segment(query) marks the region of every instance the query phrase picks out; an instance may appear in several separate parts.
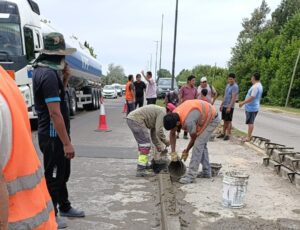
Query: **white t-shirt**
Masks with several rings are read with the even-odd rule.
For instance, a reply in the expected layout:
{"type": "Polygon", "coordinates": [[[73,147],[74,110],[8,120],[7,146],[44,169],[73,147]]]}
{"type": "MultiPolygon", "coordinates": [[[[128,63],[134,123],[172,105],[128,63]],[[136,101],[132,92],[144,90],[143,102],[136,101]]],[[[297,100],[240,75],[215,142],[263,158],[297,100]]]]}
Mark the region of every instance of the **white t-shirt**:
{"type": "Polygon", "coordinates": [[[11,113],[7,103],[2,95],[0,93],[0,170],[3,170],[4,167],[8,161],[10,154],[12,146],[12,124],[11,113]]]}
{"type": "Polygon", "coordinates": [[[146,98],[155,98],[157,97],[156,90],[156,84],[154,80],[153,79],[152,77],[148,82],[147,80],[146,96],[146,98]]]}

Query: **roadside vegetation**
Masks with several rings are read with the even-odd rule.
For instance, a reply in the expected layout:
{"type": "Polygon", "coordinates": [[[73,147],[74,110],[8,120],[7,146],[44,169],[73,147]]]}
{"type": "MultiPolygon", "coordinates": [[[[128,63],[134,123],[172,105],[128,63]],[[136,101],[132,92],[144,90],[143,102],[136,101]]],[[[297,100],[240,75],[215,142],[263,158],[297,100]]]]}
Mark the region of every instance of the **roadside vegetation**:
{"type": "MultiPolygon", "coordinates": [[[[245,18],[242,23],[243,29],[238,36],[236,44],[232,49],[232,56],[230,60],[228,69],[215,66],[205,65],[200,65],[196,66],[191,70],[187,69],[183,69],[177,77],[177,82],[184,83],[190,74],[196,75],[198,80],[202,76],[207,76],[210,83],[212,83],[218,91],[219,95],[223,95],[226,84],[227,73],[232,72],[236,73],[238,82],[240,89],[239,100],[243,99],[251,85],[250,78],[253,73],[257,71],[261,73],[264,90],[262,103],[274,106],[284,106],[290,84],[293,71],[296,61],[300,46],[300,0],[283,0],[276,10],[272,14],[266,2],[263,0],[260,6],[253,11],[250,18],[245,18]],[[271,14],[271,20],[266,18],[271,14]]],[[[289,107],[296,108],[300,108],[300,63],[297,64],[295,75],[295,79],[291,89],[289,107]]],[[[283,109],[288,112],[291,109],[283,109]]],[[[299,110],[291,110],[294,112],[299,110]]]]}

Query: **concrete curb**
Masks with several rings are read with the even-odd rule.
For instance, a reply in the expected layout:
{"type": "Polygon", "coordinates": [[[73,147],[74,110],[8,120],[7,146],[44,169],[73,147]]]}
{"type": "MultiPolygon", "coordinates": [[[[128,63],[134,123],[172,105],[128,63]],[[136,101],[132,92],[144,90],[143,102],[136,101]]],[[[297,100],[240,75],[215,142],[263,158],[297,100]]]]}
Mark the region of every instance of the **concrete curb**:
{"type": "MultiPolygon", "coordinates": [[[[294,185],[299,189],[300,187],[300,176],[299,172],[293,171],[289,168],[288,169],[287,165],[280,161],[280,159],[276,159],[279,157],[271,157],[265,152],[269,150],[265,150],[257,146],[251,142],[245,142],[244,145],[259,153],[264,157],[263,159],[263,163],[266,167],[270,167],[273,168],[277,175],[287,180],[294,185]],[[293,177],[290,177],[289,174],[293,174],[293,177]],[[266,159],[266,163],[265,161],[266,159]]],[[[276,155],[276,153],[273,153],[273,155],[276,155]]],[[[288,159],[289,159],[289,157],[285,157],[288,159]]]]}
{"type": "Polygon", "coordinates": [[[179,230],[181,229],[180,224],[179,217],[178,213],[171,213],[168,209],[171,203],[174,205],[176,210],[176,199],[175,194],[171,194],[168,190],[173,189],[173,186],[170,179],[170,175],[161,173],[159,175],[158,173],[159,185],[159,189],[161,212],[161,229],[164,230],[179,230]]]}

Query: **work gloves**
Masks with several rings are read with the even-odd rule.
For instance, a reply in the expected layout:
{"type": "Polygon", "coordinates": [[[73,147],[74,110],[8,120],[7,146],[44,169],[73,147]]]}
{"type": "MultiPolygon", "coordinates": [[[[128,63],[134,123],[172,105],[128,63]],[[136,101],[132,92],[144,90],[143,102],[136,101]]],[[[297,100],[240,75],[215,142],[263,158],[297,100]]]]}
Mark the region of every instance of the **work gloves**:
{"type": "Polygon", "coordinates": [[[188,151],[186,149],[184,150],[183,151],[181,156],[181,160],[186,161],[189,155],[188,151]]]}
{"type": "Polygon", "coordinates": [[[171,154],[170,152],[171,160],[172,161],[178,161],[179,159],[178,154],[177,156],[177,152],[172,152],[171,154]]]}

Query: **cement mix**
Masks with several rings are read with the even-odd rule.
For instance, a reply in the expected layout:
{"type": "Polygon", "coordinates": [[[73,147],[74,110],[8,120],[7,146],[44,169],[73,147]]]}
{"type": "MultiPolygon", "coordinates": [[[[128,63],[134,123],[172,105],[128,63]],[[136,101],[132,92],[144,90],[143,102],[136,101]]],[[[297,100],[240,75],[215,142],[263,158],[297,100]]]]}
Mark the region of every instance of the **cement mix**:
{"type": "MultiPolygon", "coordinates": [[[[245,146],[232,142],[225,142],[222,140],[217,140],[213,142],[209,142],[208,146],[211,162],[219,163],[223,166],[218,176],[211,179],[197,179],[195,183],[186,185],[174,184],[178,189],[177,194],[177,199],[180,211],[180,218],[182,221],[182,229],[207,229],[211,230],[228,229],[300,229],[300,190],[286,180],[279,177],[269,168],[263,167],[261,155],[245,146]],[[250,175],[249,182],[245,199],[245,207],[240,209],[233,209],[222,207],[222,190],[223,186],[222,179],[222,174],[233,170],[240,171],[250,175]]],[[[187,141],[179,139],[177,143],[179,153],[187,146],[187,141]]],[[[185,165],[188,166],[191,154],[185,165]]]]}

